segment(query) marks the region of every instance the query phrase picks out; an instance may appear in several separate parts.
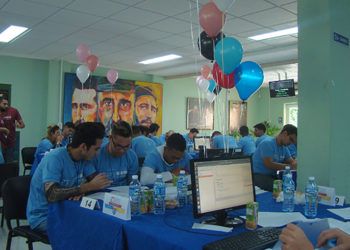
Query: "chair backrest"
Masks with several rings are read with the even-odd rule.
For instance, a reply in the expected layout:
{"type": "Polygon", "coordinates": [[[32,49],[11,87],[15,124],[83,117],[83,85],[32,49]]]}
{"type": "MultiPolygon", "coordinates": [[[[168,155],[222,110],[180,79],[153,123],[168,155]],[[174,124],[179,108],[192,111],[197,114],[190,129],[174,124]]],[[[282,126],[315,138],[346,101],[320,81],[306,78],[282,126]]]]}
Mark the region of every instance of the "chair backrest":
{"type": "Polygon", "coordinates": [[[0,197],[2,197],[2,195],[1,188],[3,184],[7,179],[18,176],[19,175],[19,171],[18,162],[10,162],[12,163],[8,163],[0,164],[0,197]]]}
{"type": "Polygon", "coordinates": [[[9,224],[10,220],[15,219],[26,219],[26,210],[29,193],[30,188],[31,176],[18,176],[6,180],[2,187],[3,205],[3,211],[7,224],[9,224]]]}
{"type": "Polygon", "coordinates": [[[36,149],[36,147],[24,147],[23,149],[22,147],[21,153],[22,157],[22,161],[24,165],[28,164],[32,165],[34,161],[34,157],[36,149]]]}

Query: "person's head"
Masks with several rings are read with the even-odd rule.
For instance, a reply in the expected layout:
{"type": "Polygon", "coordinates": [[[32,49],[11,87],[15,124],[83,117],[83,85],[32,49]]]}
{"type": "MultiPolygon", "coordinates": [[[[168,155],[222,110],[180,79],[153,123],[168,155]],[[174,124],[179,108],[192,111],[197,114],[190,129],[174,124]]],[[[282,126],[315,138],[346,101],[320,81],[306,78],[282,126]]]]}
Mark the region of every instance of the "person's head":
{"type": "Polygon", "coordinates": [[[216,136],[221,135],[221,132],[217,131],[214,131],[211,136],[211,139],[215,137],[216,136]]]}
{"type": "Polygon", "coordinates": [[[96,84],[94,79],[92,79],[91,84],[89,80],[83,85],[77,80],[74,84],[74,88],[72,98],[72,120],[74,124],[80,121],[85,122],[92,122],[96,120],[97,103],[96,100],[97,99],[96,94],[96,84]]]}
{"type": "Polygon", "coordinates": [[[6,96],[0,96],[0,111],[3,112],[7,110],[9,106],[8,100],[6,96]]]}
{"type": "Polygon", "coordinates": [[[51,125],[53,126],[48,126],[47,129],[47,139],[48,139],[52,142],[50,143],[56,144],[57,140],[61,134],[60,131],[60,129],[58,125],[51,125]]]}
{"type": "Polygon", "coordinates": [[[75,126],[74,126],[73,122],[66,122],[64,125],[62,133],[63,137],[65,138],[69,136],[72,136],[75,130],[75,126]]]}
{"type": "Polygon", "coordinates": [[[105,128],[103,124],[98,122],[86,122],[78,125],[75,130],[71,143],[68,147],[79,151],[80,158],[86,160],[91,160],[97,153],[100,148],[103,138],[105,134],[105,128]]]}
{"type": "Polygon", "coordinates": [[[166,161],[170,164],[173,164],[177,162],[183,157],[186,147],[186,142],[184,138],[181,134],[177,133],[174,133],[167,139],[166,144],[164,148],[164,152],[163,156],[166,161]]]}
{"type": "Polygon", "coordinates": [[[158,109],[155,96],[150,88],[141,86],[137,86],[135,89],[135,110],[136,118],[135,116],[136,124],[141,125],[147,126],[148,127],[153,123],[155,122],[158,109]]]}
{"type": "Polygon", "coordinates": [[[297,143],[297,127],[294,127],[296,126],[290,124],[286,124],[282,129],[278,136],[278,140],[282,145],[287,146],[291,144],[297,143]]]}
{"type": "Polygon", "coordinates": [[[141,135],[141,131],[140,126],[134,125],[132,127],[132,133],[133,137],[136,137],[141,135]]]}
{"type": "Polygon", "coordinates": [[[140,127],[141,134],[145,136],[148,136],[150,132],[149,133],[149,128],[145,126],[140,125],[139,127],[140,127]]]}
{"type": "Polygon", "coordinates": [[[132,136],[132,131],[130,126],[127,122],[123,121],[119,121],[114,124],[112,128],[112,132],[109,138],[109,153],[113,156],[120,156],[122,155],[130,148],[132,136]]]}
{"type": "Polygon", "coordinates": [[[154,123],[152,123],[149,128],[149,133],[155,135],[156,135],[159,129],[160,128],[158,124],[154,123]]]}
{"type": "Polygon", "coordinates": [[[165,141],[167,141],[170,136],[175,133],[173,130],[168,130],[170,131],[166,132],[165,137],[165,141]]]}
{"type": "Polygon", "coordinates": [[[239,132],[242,137],[249,135],[249,130],[247,126],[242,126],[239,128],[239,132]]]}
{"type": "Polygon", "coordinates": [[[262,123],[257,123],[259,124],[254,125],[254,134],[256,137],[260,137],[265,134],[266,130],[266,126],[262,123]]]}
{"type": "Polygon", "coordinates": [[[194,128],[190,129],[190,131],[188,135],[190,139],[194,139],[197,135],[199,133],[198,129],[194,128]]]}
{"type": "Polygon", "coordinates": [[[107,124],[110,119],[112,119],[114,111],[114,99],[110,97],[105,97],[100,101],[100,105],[98,111],[99,118],[102,123],[107,124]]]}

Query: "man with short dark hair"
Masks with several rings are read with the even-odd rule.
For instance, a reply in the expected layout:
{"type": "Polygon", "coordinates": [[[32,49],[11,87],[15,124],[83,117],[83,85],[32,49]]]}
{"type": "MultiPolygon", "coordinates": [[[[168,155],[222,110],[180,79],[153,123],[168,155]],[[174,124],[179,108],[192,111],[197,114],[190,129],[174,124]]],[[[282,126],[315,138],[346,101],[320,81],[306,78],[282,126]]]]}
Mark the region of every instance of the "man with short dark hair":
{"type": "Polygon", "coordinates": [[[27,207],[27,217],[31,228],[41,231],[46,231],[47,225],[48,203],[55,202],[67,199],[79,199],[83,194],[105,188],[110,185],[111,181],[103,174],[95,174],[95,169],[90,161],[97,153],[100,148],[104,134],[104,127],[101,123],[89,122],[78,125],[74,134],[72,143],[65,147],[61,147],[53,150],[46,156],[42,159],[31,180],[30,192],[27,207]]]}
{"type": "Polygon", "coordinates": [[[266,126],[262,123],[259,123],[254,126],[254,134],[257,138],[255,144],[257,148],[259,144],[266,139],[268,139],[273,138],[265,134],[266,130],[266,126]]]}
{"type": "Polygon", "coordinates": [[[291,167],[291,169],[297,169],[297,162],[291,156],[287,146],[297,141],[297,129],[294,125],[288,124],[282,128],[280,133],[274,138],[266,139],[260,143],[255,152],[253,156],[253,165],[255,185],[256,185],[263,189],[268,191],[272,191],[274,178],[276,180],[276,172],[279,170],[284,170],[287,165],[291,167]]]}
{"type": "Polygon", "coordinates": [[[194,128],[191,128],[189,132],[190,133],[185,134],[184,137],[186,141],[186,150],[189,152],[193,150],[194,146],[194,139],[197,135],[199,133],[198,129],[194,128]]]}
{"type": "Polygon", "coordinates": [[[16,135],[16,128],[20,128],[20,129],[25,127],[25,125],[18,110],[14,108],[9,106],[8,100],[6,96],[0,96],[0,137],[2,152],[5,162],[12,162],[14,159],[14,155],[16,135]]]}
{"type": "Polygon", "coordinates": [[[140,158],[144,157],[149,153],[156,149],[156,145],[154,141],[151,138],[144,136],[141,132],[140,128],[141,127],[133,125],[135,126],[132,126],[133,133],[132,146],[131,145],[132,150],[136,153],[137,157],[140,158]]]}
{"type": "Polygon", "coordinates": [[[249,134],[249,130],[247,126],[242,126],[239,128],[239,132],[241,136],[241,137],[237,144],[241,148],[244,155],[248,156],[252,155],[255,151],[256,149],[255,142],[252,136],[250,135],[249,134]]]}
{"type": "Polygon", "coordinates": [[[141,171],[141,183],[144,185],[150,184],[154,184],[157,174],[162,174],[163,178],[165,182],[173,180],[173,174],[178,175],[180,170],[183,169],[189,172],[189,163],[191,156],[185,151],[186,147],[186,142],[182,135],[178,133],[174,133],[167,139],[166,144],[158,147],[153,151],[147,155],[143,164],[141,171]]]}
{"type": "Polygon", "coordinates": [[[104,173],[112,182],[112,186],[124,186],[129,184],[132,178],[132,175],[136,175],[139,169],[138,160],[137,156],[134,151],[130,149],[131,144],[132,132],[130,125],[124,121],[117,121],[112,127],[111,135],[109,137],[109,143],[102,146],[100,151],[97,157],[93,161],[96,170],[100,173],[104,173]]]}
{"type": "Polygon", "coordinates": [[[222,135],[222,133],[218,131],[214,131],[212,134],[211,139],[211,147],[214,149],[234,148],[238,148],[238,147],[236,140],[232,137],[234,136],[226,135],[222,135]]]}

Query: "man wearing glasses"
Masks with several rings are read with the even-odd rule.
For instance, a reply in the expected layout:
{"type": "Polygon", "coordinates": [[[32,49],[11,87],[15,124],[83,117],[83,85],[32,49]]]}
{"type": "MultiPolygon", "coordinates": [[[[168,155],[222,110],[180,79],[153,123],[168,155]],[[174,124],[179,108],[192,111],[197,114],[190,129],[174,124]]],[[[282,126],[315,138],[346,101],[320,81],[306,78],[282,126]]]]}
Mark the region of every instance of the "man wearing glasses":
{"type": "Polygon", "coordinates": [[[167,139],[166,144],[158,147],[153,151],[148,154],[145,159],[141,171],[141,182],[143,185],[154,184],[157,174],[162,174],[164,182],[172,181],[174,175],[178,175],[181,169],[183,169],[189,172],[189,162],[191,157],[186,151],[186,142],[183,136],[178,133],[174,133],[167,139]]]}
{"type": "Polygon", "coordinates": [[[294,125],[288,124],[283,127],[281,131],[275,138],[267,139],[261,142],[257,148],[253,156],[253,163],[254,177],[255,185],[263,189],[268,191],[272,191],[273,185],[273,181],[277,178],[276,173],[279,170],[284,170],[285,166],[289,166],[296,171],[297,167],[297,161],[291,157],[291,155],[287,146],[297,141],[297,129],[294,125]]]}
{"type": "Polygon", "coordinates": [[[109,137],[109,141],[106,145],[102,146],[100,151],[97,157],[93,161],[96,170],[100,173],[105,173],[108,179],[112,181],[112,186],[123,186],[128,185],[132,178],[132,175],[138,174],[139,165],[138,164],[138,159],[134,151],[130,149],[131,141],[132,137],[132,133],[130,125],[124,121],[117,121],[112,127],[111,135],[109,137]]]}

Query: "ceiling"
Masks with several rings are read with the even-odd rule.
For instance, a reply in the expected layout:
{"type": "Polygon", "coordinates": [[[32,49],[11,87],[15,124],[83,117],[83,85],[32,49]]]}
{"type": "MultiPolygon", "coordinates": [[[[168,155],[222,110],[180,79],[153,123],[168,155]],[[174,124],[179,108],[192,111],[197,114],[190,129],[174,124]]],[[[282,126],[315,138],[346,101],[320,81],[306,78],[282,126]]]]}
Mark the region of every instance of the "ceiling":
{"type": "MultiPolygon", "coordinates": [[[[163,76],[169,78],[197,74],[202,64],[210,62],[201,56],[197,47],[197,38],[201,31],[198,20],[197,0],[0,0],[0,31],[4,29],[10,24],[28,27],[32,30],[9,44],[0,43],[0,55],[10,55],[51,60],[60,59],[71,62],[78,63],[75,53],[75,49],[79,43],[86,43],[91,49],[92,53],[98,56],[102,66],[119,69],[163,76]],[[171,53],[179,54],[183,58],[173,61],[150,65],[137,64],[139,61],[171,53]]],[[[297,0],[237,0],[228,11],[223,31],[226,36],[233,36],[241,42],[244,50],[244,60],[252,60],[264,66],[265,78],[284,79],[296,74],[297,48],[297,35],[286,36],[262,41],[254,41],[246,38],[254,35],[297,26],[297,0]]],[[[199,0],[199,7],[208,2],[208,0],[199,0]]]]}

